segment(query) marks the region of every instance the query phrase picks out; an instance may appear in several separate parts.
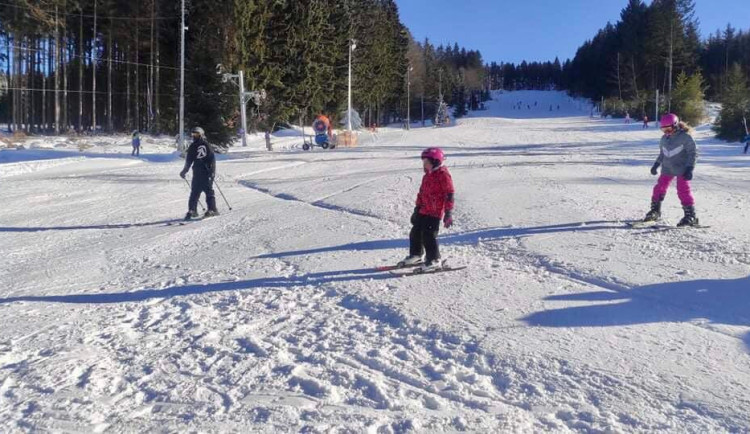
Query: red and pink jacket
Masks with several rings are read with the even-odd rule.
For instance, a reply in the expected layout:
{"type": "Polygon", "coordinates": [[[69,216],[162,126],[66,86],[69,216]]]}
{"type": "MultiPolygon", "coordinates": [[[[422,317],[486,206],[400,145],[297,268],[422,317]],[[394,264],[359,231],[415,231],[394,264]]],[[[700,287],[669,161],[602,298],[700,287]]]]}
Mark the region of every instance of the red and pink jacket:
{"type": "Polygon", "coordinates": [[[419,214],[431,216],[437,218],[442,218],[445,212],[453,209],[454,205],[454,195],[455,191],[450,173],[446,167],[442,166],[427,173],[423,176],[421,185],[416,202],[416,206],[419,207],[419,214]]]}

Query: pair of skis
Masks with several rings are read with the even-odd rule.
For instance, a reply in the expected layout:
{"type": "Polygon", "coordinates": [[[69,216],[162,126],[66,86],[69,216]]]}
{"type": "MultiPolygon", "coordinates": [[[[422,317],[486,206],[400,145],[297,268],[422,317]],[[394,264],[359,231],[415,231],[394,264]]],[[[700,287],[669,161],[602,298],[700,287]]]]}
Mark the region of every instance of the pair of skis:
{"type": "Polygon", "coordinates": [[[422,263],[404,265],[406,264],[400,264],[376,267],[377,271],[389,272],[391,274],[402,277],[409,276],[413,276],[446,272],[462,270],[467,268],[467,266],[452,266],[447,263],[447,259],[441,262],[441,267],[426,271],[421,269],[422,263]]]}
{"type": "Polygon", "coordinates": [[[192,218],[188,220],[182,219],[177,219],[170,221],[166,223],[166,226],[182,226],[196,222],[197,222],[217,217],[216,215],[212,216],[200,216],[192,218]]]}
{"type": "Polygon", "coordinates": [[[634,229],[655,229],[659,230],[680,229],[703,229],[710,228],[710,226],[702,225],[697,225],[675,226],[667,223],[667,222],[659,220],[651,221],[637,220],[633,221],[625,222],[628,227],[634,229]]]}

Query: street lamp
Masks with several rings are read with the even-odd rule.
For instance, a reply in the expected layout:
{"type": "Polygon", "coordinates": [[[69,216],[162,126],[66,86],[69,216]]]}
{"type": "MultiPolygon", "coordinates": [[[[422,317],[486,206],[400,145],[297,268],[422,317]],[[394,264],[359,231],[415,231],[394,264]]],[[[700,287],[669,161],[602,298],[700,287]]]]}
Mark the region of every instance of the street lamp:
{"type": "Polygon", "coordinates": [[[351,136],[352,130],[351,119],[352,121],[352,57],[352,53],[356,48],[356,40],[351,39],[349,45],[349,52],[348,75],[348,101],[347,124],[347,128],[350,136],[351,136]]]}
{"type": "Polygon", "coordinates": [[[185,48],[185,32],[187,28],[185,25],[185,0],[182,0],[181,5],[181,20],[180,43],[181,56],[180,57],[180,85],[179,108],[179,124],[178,147],[181,152],[185,150],[184,141],[184,70],[185,48]]]}
{"type": "Polygon", "coordinates": [[[413,71],[413,67],[410,64],[407,69],[407,125],[406,129],[410,131],[410,76],[410,72],[413,71]]]}

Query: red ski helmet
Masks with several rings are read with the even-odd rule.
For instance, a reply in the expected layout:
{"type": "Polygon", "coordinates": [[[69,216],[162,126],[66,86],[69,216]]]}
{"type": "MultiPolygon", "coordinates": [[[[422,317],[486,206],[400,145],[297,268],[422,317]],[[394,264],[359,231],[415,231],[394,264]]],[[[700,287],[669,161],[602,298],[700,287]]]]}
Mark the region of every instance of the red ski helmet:
{"type": "Polygon", "coordinates": [[[662,116],[660,122],[660,128],[671,127],[676,127],[679,122],[679,119],[677,115],[672,113],[669,113],[662,116]]]}
{"type": "Polygon", "coordinates": [[[421,154],[421,159],[427,158],[431,160],[439,165],[442,164],[445,159],[445,156],[443,152],[440,148],[432,147],[424,150],[421,154]]]}

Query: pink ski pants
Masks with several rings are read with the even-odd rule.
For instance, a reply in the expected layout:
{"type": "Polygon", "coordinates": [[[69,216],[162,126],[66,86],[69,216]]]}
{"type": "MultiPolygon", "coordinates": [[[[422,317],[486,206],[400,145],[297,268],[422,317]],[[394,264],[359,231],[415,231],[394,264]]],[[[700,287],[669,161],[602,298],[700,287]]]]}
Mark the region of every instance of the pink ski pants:
{"type": "MultiPolygon", "coordinates": [[[[695,202],[694,198],[692,194],[689,181],[684,179],[682,176],[677,176],[677,190],[678,196],[681,202],[682,206],[693,206],[695,202]]],[[[658,179],[657,183],[654,187],[652,197],[652,201],[660,201],[664,199],[671,183],[675,176],[669,175],[661,175],[658,179]]]]}

